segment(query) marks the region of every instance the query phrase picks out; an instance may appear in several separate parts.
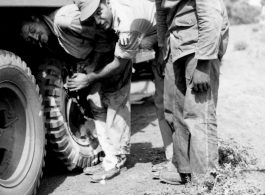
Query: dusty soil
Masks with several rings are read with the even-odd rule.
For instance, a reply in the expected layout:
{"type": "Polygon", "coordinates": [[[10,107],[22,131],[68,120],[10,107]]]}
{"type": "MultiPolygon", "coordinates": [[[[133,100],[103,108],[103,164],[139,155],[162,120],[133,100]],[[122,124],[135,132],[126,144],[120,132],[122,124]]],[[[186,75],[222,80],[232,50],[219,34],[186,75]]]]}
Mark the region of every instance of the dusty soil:
{"type": "MultiPolygon", "coordinates": [[[[221,139],[230,140],[234,140],[237,144],[249,148],[250,153],[252,153],[258,158],[258,163],[254,167],[254,171],[247,171],[247,180],[260,189],[265,193],[264,185],[265,181],[265,135],[264,131],[265,123],[265,76],[262,75],[265,73],[265,31],[256,25],[242,26],[231,27],[230,32],[230,41],[228,50],[221,67],[221,80],[219,94],[218,111],[219,135],[221,139]],[[240,43],[246,43],[246,49],[239,51],[235,48],[235,44],[240,43]]],[[[109,181],[104,185],[98,184],[91,184],[88,176],[79,171],[69,172],[65,169],[59,161],[53,158],[48,158],[46,162],[46,166],[39,190],[38,195],[104,195],[136,195],[158,189],[161,191],[168,186],[152,179],[151,168],[152,165],[163,161],[162,139],[160,134],[153,101],[152,97],[148,97],[148,92],[143,91],[145,99],[138,103],[132,105],[132,135],[131,140],[132,144],[131,153],[128,157],[127,170],[122,172],[119,176],[109,181]]],[[[174,186],[174,188],[183,188],[180,186],[174,186]]]]}
{"type": "Polygon", "coordinates": [[[229,47],[221,68],[221,80],[219,94],[218,110],[219,133],[221,138],[226,139],[232,139],[240,145],[251,148],[248,150],[257,157],[258,162],[255,168],[260,170],[250,172],[247,177],[251,183],[261,187],[264,194],[265,190],[264,186],[265,180],[265,133],[264,129],[265,125],[265,78],[263,74],[265,73],[265,35],[265,28],[258,25],[241,26],[231,27],[230,32],[230,40],[229,47]],[[245,50],[237,50],[236,47],[239,44],[247,45],[245,50]]]}

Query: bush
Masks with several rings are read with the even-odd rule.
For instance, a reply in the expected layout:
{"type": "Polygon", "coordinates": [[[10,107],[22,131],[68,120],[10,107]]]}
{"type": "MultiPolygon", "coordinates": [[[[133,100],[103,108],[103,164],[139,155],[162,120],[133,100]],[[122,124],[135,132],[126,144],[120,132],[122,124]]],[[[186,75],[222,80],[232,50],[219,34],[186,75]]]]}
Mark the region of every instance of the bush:
{"type": "Polygon", "coordinates": [[[261,8],[259,7],[254,6],[250,5],[247,1],[243,0],[225,0],[225,2],[227,9],[229,20],[231,23],[232,24],[236,25],[241,24],[246,24],[257,23],[258,21],[258,19],[261,13],[261,8]]]}
{"type": "Polygon", "coordinates": [[[238,41],[240,42],[235,43],[235,50],[240,51],[246,50],[248,46],[246,42],[242,41],[238,41]]]}
{"type": "Polygon", "coordinates": [[[245,179],[244,171],[250,170],[249,165],[253,165],[257,163],[257,158],[250,152],[251,148],[242,147],[238,145],[234,142],[230,140],[220,140],[219,155],[219,164],[214,170],[210,170],[206,175],[202,175],[193,173],[194,181],[190,181],[184,186],[181,189],[177,187],[168,185],[162,186],[156,186],[152,189],[150,189],[142,195],[256,195],[260,194],[261,190],[254,184],[245,179]]]}

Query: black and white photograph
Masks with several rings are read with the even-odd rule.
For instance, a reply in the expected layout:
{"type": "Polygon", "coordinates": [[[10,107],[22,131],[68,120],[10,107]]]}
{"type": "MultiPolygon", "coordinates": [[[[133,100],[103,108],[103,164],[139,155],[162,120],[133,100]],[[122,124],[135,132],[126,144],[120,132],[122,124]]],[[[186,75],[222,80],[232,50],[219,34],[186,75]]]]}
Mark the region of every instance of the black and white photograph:
{"type": "Polygon", "coordinates": [[[265,195],[265,75],[265,11],[265,0],[0,0],[0,191],[0,195],[265,195]]]}

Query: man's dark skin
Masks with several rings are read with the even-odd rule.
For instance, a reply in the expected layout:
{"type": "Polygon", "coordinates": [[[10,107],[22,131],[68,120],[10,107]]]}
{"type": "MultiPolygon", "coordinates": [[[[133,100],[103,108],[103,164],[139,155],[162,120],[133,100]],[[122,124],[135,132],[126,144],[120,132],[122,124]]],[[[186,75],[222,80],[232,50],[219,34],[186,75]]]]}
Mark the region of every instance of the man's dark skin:
{"type": "MultiPolygon", "coordinates": [[[[44,21],[39,18],[35,16],[32,16],[32,21],[23,23],[22,32],[21,34],[24,40],[33,44],[37,44],[41,47],[44,46],[48,49],[56,53],[60,52],[61,53],[65,52],[60,45],[56,37],[51,31],[44,21]]],[[[93,83],[107,79],[114,76],[120,72],[125,68],[121,66],[119,61],[123,61],[123,59],[114,58],[116,59],[111,63],[98,70],[92,72],[90,71],[86,71],[86,73],[76,73],[67,81],[67,86],[70,91],[77,91],[84,88],[89,86],[93,83]]],[[[97,56],[93,56],[92,62],[93,64],[96,57],[97,56]]],[[[96,51],[94,55],[99,55],[96,51]]],[[[87,21],[83,21],[84,24],[87,21]]],[[[91,19],[86,19],[89,20],[91,19]]]]}
{"type": "MultiPolygon", "coordinates": [[[[192,79],[193,85],[193,87],[192,87],[195,92],[201,92],[206,91],[211,87],[210,84],[210,69],[209,65],[208,60],[198,60],[197,66],[193,73],[192,79]]],[[[157,63],[158,61],[157,68],[159,76],[164,77],[165,62],[163,57],[163,53],[162,52],[163,48],[160,47],[159,49],[159,53],[157,63]]]]}
{"type": "Polygon", "coordinates": [[[193,83],[193,90],[197,92],[202,91],[200,92],[207,91],[210,87],[210,70],[208,60],[198,60],[197,66],[193,73],[193,79],[192,77],[193,83]]]}
{"type": "Polygon", "coordinates": [[[93,83],[107,79],[112,77],[123,71],[125,67],[121,66],[121,64],[125,64],[121,61],[128,61],[128,59],[123,59],[115,57],[114,60],[103,68],[102,69],[87,73],[88,74],[76,73],[68,80],[67,86],[70,88],[70,91],[76,91],[88,86],[92,84],[93,83]]]}

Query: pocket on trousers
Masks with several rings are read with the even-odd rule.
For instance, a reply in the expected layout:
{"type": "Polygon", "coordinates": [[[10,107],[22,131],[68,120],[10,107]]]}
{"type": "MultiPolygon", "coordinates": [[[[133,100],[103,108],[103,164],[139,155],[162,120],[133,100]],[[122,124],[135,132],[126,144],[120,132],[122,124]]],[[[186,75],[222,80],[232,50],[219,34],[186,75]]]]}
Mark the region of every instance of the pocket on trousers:
{"type": "Polygon", "coordinates": [[[187,63],[185,71],[185,75],[186,79],[190,85],[192,83],[193,75],[193,73],[195,69],[197,66],[198,61],[195,57],[195,55],[193,52],[191,55],[190,53],[187,57],[186,55],[186,61],[187,63]]]}

